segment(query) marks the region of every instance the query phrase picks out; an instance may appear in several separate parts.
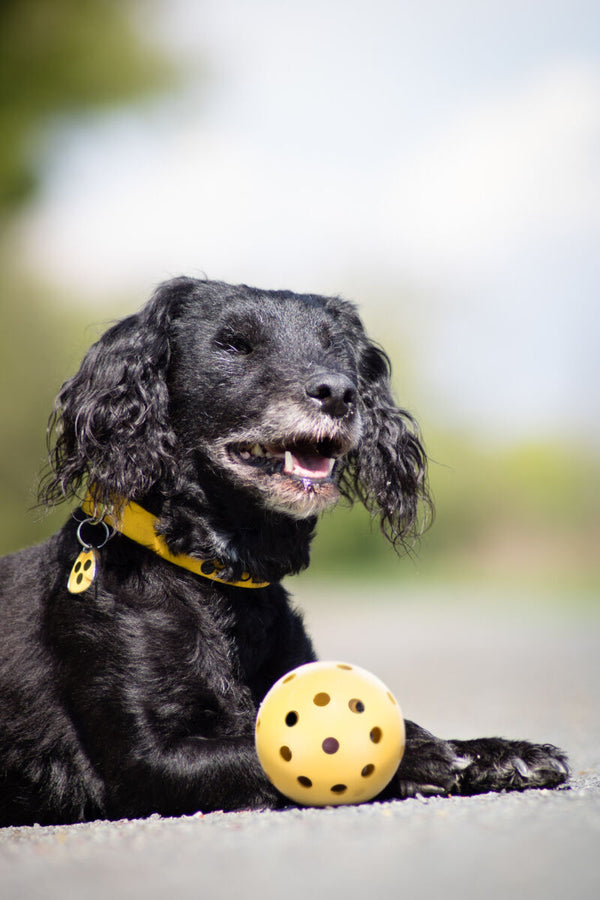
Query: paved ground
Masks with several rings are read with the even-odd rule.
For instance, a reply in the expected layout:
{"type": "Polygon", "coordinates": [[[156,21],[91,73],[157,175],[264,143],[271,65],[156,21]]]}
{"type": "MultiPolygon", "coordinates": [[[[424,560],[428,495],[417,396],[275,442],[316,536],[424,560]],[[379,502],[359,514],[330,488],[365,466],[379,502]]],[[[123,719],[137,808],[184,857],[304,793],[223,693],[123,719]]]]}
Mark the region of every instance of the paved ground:
{"type": "Polygon", "coordinates": [[[375,587],[349,602],[321,605],[318,591],[304,597],[308,622],[322,658],[346,659],[373,671],[392,687],[406,714],[447,738],[495,734],[554,742],[569,750],[575,774],[569,789],[461,798],[417,800],[320,810],[309,809],[259,813],[215,814],[178,819],[151,818],[144,821],[0,830],[0,900],[56,900],[114,898],[230,898],[240,894],[262,900],[303,900],[309,892],[315,898],[460,898],[595,898],[600,895],[600,612],[590,607],[570,610],[547,603],[549,598],[511,597],[443,592],[436,594],[410,591],[396,600],[375,587]]]}

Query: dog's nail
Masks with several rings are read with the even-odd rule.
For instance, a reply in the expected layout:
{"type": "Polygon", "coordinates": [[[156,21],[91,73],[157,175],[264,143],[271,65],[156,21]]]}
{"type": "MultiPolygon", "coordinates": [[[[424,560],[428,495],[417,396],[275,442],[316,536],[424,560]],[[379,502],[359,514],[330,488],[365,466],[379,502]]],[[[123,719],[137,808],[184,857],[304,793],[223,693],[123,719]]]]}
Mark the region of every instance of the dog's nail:
{"type": "Polygon", "coordinates": [[[524,761],[524,760],[519,757],[515,757],[512,762],[514,767],[520,775],[524,778],[528,778],[531,774],[531,770],[524,761]]]}

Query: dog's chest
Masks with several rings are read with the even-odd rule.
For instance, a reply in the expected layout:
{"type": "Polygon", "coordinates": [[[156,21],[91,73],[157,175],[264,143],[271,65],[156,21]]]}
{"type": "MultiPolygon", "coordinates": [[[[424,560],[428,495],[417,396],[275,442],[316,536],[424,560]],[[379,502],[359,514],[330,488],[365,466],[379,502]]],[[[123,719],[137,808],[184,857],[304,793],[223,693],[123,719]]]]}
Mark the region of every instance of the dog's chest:
{"type": "Polygon", "coordinates": [[[274,610],[268,605],[259,601],[257,597],[245,598],[241,601],[234,602],[229,605],[230,614],[227,634],[243,680],[248,683],[262,666],[273,648],[275,616],[274,610]]]}

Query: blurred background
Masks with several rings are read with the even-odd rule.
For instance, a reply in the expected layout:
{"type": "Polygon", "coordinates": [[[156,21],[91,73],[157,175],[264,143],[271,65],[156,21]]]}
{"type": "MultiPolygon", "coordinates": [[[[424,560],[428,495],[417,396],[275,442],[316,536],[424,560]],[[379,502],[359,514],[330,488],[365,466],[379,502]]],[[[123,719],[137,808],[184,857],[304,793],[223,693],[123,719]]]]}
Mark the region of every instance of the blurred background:
{"type": "Polygon", "coordinates": [[[272,288],[340,294],[357,302],[369,330],[392,354],[397,399],[419,419],[432,462],[430,476],[438,518],[411,555],[399,561],[360,509],[324,516],[310,578],[399,579],[421,584],[486,584],[593,602],[598,585],[600,434],[598,333],[600,272],[600,7],[585,0],[506,0],[501,5],[465,0],[136,0],[0,0],[0,422],[0,552],[8,552],[48,536],[69,514],[66,508],[47,514],[34,508],[37,477],[45,458],[45,425],[59,386],[75,370],[84,351],[114,318],[140,308],[159,281],[183,273],[272,288]]]}

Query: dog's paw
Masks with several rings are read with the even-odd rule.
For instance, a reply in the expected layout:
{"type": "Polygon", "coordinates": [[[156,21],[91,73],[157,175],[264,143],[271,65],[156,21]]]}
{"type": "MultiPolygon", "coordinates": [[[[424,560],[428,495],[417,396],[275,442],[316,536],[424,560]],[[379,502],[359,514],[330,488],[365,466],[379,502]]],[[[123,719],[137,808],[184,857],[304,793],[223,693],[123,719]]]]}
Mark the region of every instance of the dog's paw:
{"type": "Polygon", "coordinates": [[[524,790],[531,788],[555,788],[566,782],[569,776],[568,758],[561,750],[549,744],[541,745],[498,738],[485,738],[473,740],[441,740],[412,722],[406,721],[406,745],[404,755],[398,770],[384,796],[404,799],[420,795],[427,796],[456,794],[469,795],[491,791],[524,790]]]}
{"type": "Polygon", "coordinates": [[[556,747],[548,744],[540,745],[522,741],[507,740],[498,738],[484,738],[482,739],[449,742],[457,756],[464,760],[466,764],[460,774],[458,792],[467,795],[492,791],[515,790],[525,790],[531,788],[554,788],[566,782],[569,776],[569,768],[566,754],[556,747]]]}

